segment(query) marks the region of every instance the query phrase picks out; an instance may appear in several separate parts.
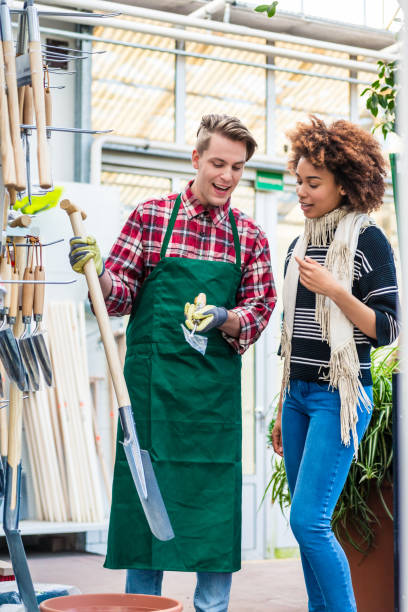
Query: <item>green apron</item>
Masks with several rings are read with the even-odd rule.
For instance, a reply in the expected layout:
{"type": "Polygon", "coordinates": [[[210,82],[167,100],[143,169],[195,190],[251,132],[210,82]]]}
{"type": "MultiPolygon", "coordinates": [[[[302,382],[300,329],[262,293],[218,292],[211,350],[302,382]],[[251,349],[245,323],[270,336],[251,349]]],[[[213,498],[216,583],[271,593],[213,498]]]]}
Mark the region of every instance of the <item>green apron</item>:
{"type": "Polygon", "coordinates": [[[218,329],[209,330],[206,354],[202,356],[186,342],[182,329],[184,304],[202,292],[206,293],[207,303],[232,308],[236,303],[236,293],[241,281],[240,243],[235,221],[231,209],[229,215],[234,238],[236,263],[165,256],[181,202],[180,194],[174,206],[161,250],[161,260],[144,282],[133,307],[127,331],[127,352],[125,364],[125,374],[141,447],[149,451],[153,466],[175,535],[174,540],[162,542],[152,536],[135,489],[122,446],[123,435],[119,426],[107,553],[105,567],[113,569],[138,568],[164,570],[231,572],[239,570],[241,562],[241,358],[224,339],[218,329]]]}

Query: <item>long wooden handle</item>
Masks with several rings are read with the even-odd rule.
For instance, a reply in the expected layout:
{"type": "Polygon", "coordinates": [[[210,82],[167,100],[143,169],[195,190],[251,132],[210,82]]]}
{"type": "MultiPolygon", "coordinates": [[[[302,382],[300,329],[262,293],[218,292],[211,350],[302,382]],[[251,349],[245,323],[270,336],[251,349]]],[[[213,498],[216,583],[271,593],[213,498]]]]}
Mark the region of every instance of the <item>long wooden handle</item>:
{"type": "MultiPolygon", "coordinates": [[[[84,270],[94,311],[97,319],[99,328],[104,346],[107,360],[119,406],[121,407],[130,405],[130,400],[121,364],[117,347],[111,327],[107,311],[95,266],[94,260],[90,259],[84,266],[84,270]]],[[[68,200],[63,200],[60,205],[62,209],[66,211],[70,219],[74,235],[86,237],[86,233],[83,220],[87,216],[82,211],[68,200]]]]}
{"type": "Polygon", "coordinates": [[[7,87],[9,116],[10,122],[11,139],[14,151],[14,155],[16,175],[16,186],[18,191],[23,191],[26,187],[26,181],[24,155],[20,134],[20,123],[16,73],[14,46],[13,41],[3,41],[3,48],[5,67],[5,76],[7,87]]]}
{"type": "Polygon", "coordinates": [[[27,85],[25,88],[24,98],[23,111],[23,123],[26,125],[33,125],[33,91],[31,86],[27,85]]]}
{"type": "Polygon", "coordinates": [[[8,188],[16,186],[16,177],[14,156],[11,139],[10,130],[9,115],[7,103],[6,88],[4,65],[3,46],[0,41],[0,129],[1,149],[2,171],[4,185],[8,188]]]}
{"type": "MultiPolygon", "coordinates": [[[[36,284],[34,290],[34,304],[33,311],[35,316],[41,316],[42,318],[44,305],[45,284],[36,284]]],[[[45,280],[45,272],[44,268],[40,266],[36,266],[34,273],[34,280],[45,280]]]]}
{"type": "MultiPolygon", "coordinates": [[[[34,284],[28,284],[23,284],[22,295],[22,316],[24,322],[24,318],[31,317],[33,309],[34,295],[34,284]]],[[[24,271],[23,280],[26,281],[34,281],[34,271],[31,267],[27,266],[24,271]]]]}
{"type": "MultiPolygon", "coordinates": [[[[0,273],[1,279],[6,280],[11,280],[12,271],[10,262],[7,261],[7,257],[3,256],[0,266],[0,273]]],[[[11,292],[12,284],[6,284],[6,288],[7,292],[4,298],[4,307],[9,309],[10,305],[11,296],[11,292]]]]}
{"type": "Polygon", "coordinates": [[[31,76],[37,132],[37,150],[39,177],[40,186],[44,189],[49,189],[52,185],[49,155],[46,134],[45,107],[43,80],[43,72],[41,48],[41,41],[31,41],[29,44],[29,49],[31,76]]]}
{"type": "MultiPolygon", "coordinates": [[[[9,316],[15,319],[17,317],[18,307],[19,286],[16,282],[10,285],[11,288],[10,293],[10,299],[9,316]]],[[[12,273],[11,280],[15,281],[19,280],[19,276],[18,272],[14,271],[12,273]]]]}
{"type": "Polygon", "coordinates": [[[49,87],[46,87],[44,91],[45,103],[45,107],[46,125],[47,127],[52,126],[52,103],[51,92],[49,87]]]}

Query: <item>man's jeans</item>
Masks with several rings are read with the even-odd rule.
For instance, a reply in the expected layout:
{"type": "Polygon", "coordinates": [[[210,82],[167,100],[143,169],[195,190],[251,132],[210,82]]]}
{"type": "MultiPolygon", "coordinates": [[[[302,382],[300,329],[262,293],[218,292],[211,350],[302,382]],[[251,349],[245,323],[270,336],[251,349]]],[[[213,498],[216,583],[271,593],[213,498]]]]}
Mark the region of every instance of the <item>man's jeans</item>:
{"type": "MultiPolygon", "coordinates": [[[[196,612],[227,612],[231,585],[232,573],[204,572],[197,572],[197,583],[194,595],[194,604],[196,612]]],[[[127,571],[126,588],[126,593],[132,593],[156,595],[161,595],[161,589],[163,577],[163,571],[155,570],[131,569],[127,571]]]]}
{"type": "MultiPolygon", "coordinates": [[[[290,519],[291,528],[299,544],[304,574],[309,600],[309,612],[356,612],[356,606],[347,559],[331,528],[331,520],[334,509],[347,477],[354,453],[353,441],[348,447],[342,444],[340,430],[340,398],[337,390],[331,391],[327,385],[293,379],[283,407],[282,418],[282,431],[285,467],[292,499],[290,519]]],[[[360,442],[372,415],[363,407],[358,406],[357,434],[360,442]]],[[[368,396],[372,402],[372,387],[364,387],[368,396]]]]}

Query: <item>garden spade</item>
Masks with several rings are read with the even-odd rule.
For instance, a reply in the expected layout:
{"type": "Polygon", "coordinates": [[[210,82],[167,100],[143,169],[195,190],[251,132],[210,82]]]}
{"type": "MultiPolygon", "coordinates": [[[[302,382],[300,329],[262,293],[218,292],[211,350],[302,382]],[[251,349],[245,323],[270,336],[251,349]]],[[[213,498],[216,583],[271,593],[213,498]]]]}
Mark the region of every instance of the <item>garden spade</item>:
{"type": "MultiPolygon", "coordinates": [[[[173,530],[162,498],[149,454],[146,450],[141,450],[139,444],[130,400],[115,340],[110,324],[109,319],[96,270],[94,260],[90,259],[84,266],[84,270],[93,307],[98,323],[119,407],[120,420],[124,433],[124,449],[129,466],[147,521],[152,532],[159,540],[166,541],[174,538],[173,530]]],[[[82,220],[86,218],[86,214],[68,200],[63,200],[60,207],[66,211],[70,218],[74,236],[87,236],[82,220]]]]}
{"type": "MultiPolygon", "coordinates": [[[[42,324],[44,300],[44,293],[45,289],[44,284],[36,284],[34,291],[34,305],[33,310],[36,327],[31,337],[35,350],[37,358],[47,385],[52,387],[52,369],[51,362],[47,347],[44,338],[42,324]]],[[[34,272],[34,279],[37,281],[45,281],[45,272],[43,266],[37,265],[34,272]]]]}
{"type": "MultiPolygon", "coordinates": [[[[18,305],[18,284],[11,284],[10,295],[10,305],[6,323],[0,330],[0,358],[4,366],[10,380],[15,381],[20,390],[26,390],[26,375],[19,348],[18,344],[12,332],[12,327],[16,320],[18,305]]],[[[12,274],[12,280],[19,281],[18,274],[15,270],[12,274]]]]}
{"type": "Polygon", "coordinates": [[[24,366],[28,375],[28,387],[30,391],[37,391],[39,388],[39,371],[33,341],[30,332],[31,317],[33,308],[34,292],[34,285],[27,282],[34,279],[34,272],[31,264],[25,268],[23,279],[27,284],[23,284],[22,297],[22,321],[24,325],[24,330],[18,341],[19,346],[24,366]]]}
{"type": "MultiPolygon", "coordinates": [[[[196,323],[193,330],[189,331],[184,324],[181,324],[185,339],[190,346],[199,352],[204,355],[206,351],[208,341],[207,337],[195,333],[197,328],[198,323],[196,323]]],[[[194,300],[194,305],[195,303],[197,309],[202,309],[206,304],[206,296],[204,293],[200,293],[194,300]]],[[[187,315],[187,311],[185,314],[187,315]]]]}

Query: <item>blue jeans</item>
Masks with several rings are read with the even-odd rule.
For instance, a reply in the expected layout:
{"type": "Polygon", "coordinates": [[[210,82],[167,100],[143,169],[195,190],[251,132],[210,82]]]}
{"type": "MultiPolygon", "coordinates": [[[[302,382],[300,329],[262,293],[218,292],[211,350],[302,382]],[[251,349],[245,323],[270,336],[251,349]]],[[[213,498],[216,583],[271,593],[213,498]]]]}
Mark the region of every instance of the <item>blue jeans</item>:
{"type": "MultiPolygon", "coordinates": [[[[329,390],[328,385],[294,379],[290,383],[290,390],[284,402],[282,414],[282,432],[285,466],[292,499],[290,518],[291,528],[299,544],[303,569],[309,600],[309,612],[356,612],[356,606],[347,558],[331,529],[331,520],[334,509],[347,477],[354,454],[353,441],[348,447],[342,444],[340,430],[340,398],[337,390],[329,390]]],[[[357,434],[360,442],[372,415],[365,408],[358,406],[357,434]]],[[[365,391],[372,402],[372,387],[365,387],[365,391]]]]}
{"type": "MultiPolygon", "coordinates": [[[[232,573],[204,572],[197,572],[197,583],[194,595],[194,604],[196,612],[227,612],[228,608],[232,577],[232,573]]],[[[127,569],[126,588],[126,593],[135,593],[142,594],[161,595],[161,591],[163,576],[163,571],[157,570],[127,569]]]]}

